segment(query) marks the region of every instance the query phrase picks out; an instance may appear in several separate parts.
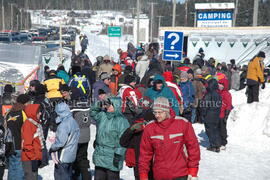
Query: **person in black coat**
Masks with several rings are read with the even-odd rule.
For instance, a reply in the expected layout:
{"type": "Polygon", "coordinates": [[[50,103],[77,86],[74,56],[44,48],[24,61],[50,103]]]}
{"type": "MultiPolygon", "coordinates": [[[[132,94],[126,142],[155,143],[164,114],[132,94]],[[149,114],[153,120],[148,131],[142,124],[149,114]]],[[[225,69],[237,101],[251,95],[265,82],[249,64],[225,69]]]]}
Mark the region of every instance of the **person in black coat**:
{"type": "Polygon", "coordinates": [[[143,87],[147,87],[149,80],[152,77],[158,74],[162,75],[163,71],[159,63],[155,61],[154,61],[150,63],[149,68],[149,69],[145,74],[141,81],[141,84],[145,86],[143,87]]]}
{"type": "Polygon", "coordinates": [[[241,74],[240,75],[240,86],[239,90],[241,90],[245,88],[246,87],[246,83],[247,71],[247,65],[243,65],[241,74]]]}
{"type": "MultiPolygon", "coordinates": [[[[141,114],[140,118],[136,119],[138,120],[133,122],[135,123],[123,133],[120,139],[120,144],[122,147],[129,148],[131,148],[126,151],[133,150],[135,151],[135,160],[134,173],[134,175],[136,180],[139,180],[139,171],[138,167],[140,152],[140,145],[141,139],[143,132],[143,130],[145,126],[150,120],[154,120],[156,118],[155,117],[151,109],[145,111],[141,114]]],[[[126,156],[126,164],[129,166],[128,162],[129,160],[134,158],[134,157],[129,157],[132,155],[127,153],[126,156]]],[[[151,170],[148,175],[148,179],[150,180],[154,180],[153,175],[151,170]]],[[[132,167],[131,165],[130,169],[132,167]]]]}
{"type": "Polygon", "coordinates": [[[205,130],[207,135],[209,139],[210,146],[206,149],[210,151],[219,152],[220,151],[221,139],[219,129],[219,123],[220,119],[219,117],[222,104],[222,99],[217,90],[218,90],[218,84],[217,80],[213,79],[212,79],[208,81],[208,83],[207,92],[200,105],[200,106],[202,110],[202,114],[204,117],[205,130]]]}

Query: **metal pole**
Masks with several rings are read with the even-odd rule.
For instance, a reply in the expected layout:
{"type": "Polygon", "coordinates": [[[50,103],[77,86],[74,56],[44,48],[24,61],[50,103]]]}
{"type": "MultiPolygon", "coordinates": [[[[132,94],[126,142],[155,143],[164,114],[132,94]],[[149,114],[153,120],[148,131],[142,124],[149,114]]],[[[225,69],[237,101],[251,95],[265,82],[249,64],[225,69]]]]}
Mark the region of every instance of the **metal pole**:
{"type": "Polygon", "coordinates": [[[172,23],[172,27],[175,27],[175,23],[176,9],[176,0],[173,0],[173,12],[172,23]]]}
{"type": "Polygon", "coordinates": [[[20,15],[21,13],[20,20],[20,30],[24,29],[23,28],[23,11],[24,10],[20,9],[20,15]]]}
{"type": "Polygon", "coordinates": [[[233,26],[234,28],[236,24],[236,20],[238,11],[238,0],[236,0],[235,5],[234,15],[233,20],[233,26]]]}
{"type": "Polygon", "coordinates": [[[17,27],[17,31],[19,31],[19,14],[17,14],[16,17],[17,21],[16,19],[17,27]]]}
{"type": "Polygon", "coordinates": [[[138,47],[140,44],[139,36],[140,32],[139,34],[140,28],[140,0],[137,0],[137,43],[136,41],[138,47]]]}
{"type": "Polygon", "coordinates": [[[186,0],[185,3],[185,26],[189,25],[188,24],[188,0],[186,0]]]}
{"type": "Polygon", "coordinates": [[[4,32],[5,28],[5,13],[4,4],[3,0],[2,1],[2,29],[4,32]]]}
{"type": "Polygon", "coordinates": [[[257,26],[258,22],[258,14],[259,0],[254,0],[254,4],[253,19],[253,26],[257,26]]]}
{"type": "Polygon", "coordinates": [[[158,31],[158,39],[160,36],[159,32],[160,33],[161,19],[161,18],[165,16],[156,16],[159,18],[158,31]]]}
{"type": "Polygon", "coordinates": [[[13,30],[13,4],[11,2],[10,6],[11,10],[11,18],[10,25],[10,29],[13,30]]]}
{"type": "Polygon", "coordinates": [[[60,50],[59,48],[60,54],[60,62],[62,65],[63,55],[62,42],[62,22],[60,19],[60,33],[59,31],[60,37],[59,36],[60,41],[60,45],[59,43],[60,46],[60,50]]]}
{"type": "Polygon", "coordinates": [[[197,27],[197,11],[195,11],[194,16],[194,27],[197,27]]]}
{"type": "Polygon", "coordinates": [[[154,19],[154,5],[158,3],[150,2],[152,3],[148,3],[151,5],[151,22],[150,27],[151,25],[150,30],[150,42],[153,42],[153,33],[154,19]]]}

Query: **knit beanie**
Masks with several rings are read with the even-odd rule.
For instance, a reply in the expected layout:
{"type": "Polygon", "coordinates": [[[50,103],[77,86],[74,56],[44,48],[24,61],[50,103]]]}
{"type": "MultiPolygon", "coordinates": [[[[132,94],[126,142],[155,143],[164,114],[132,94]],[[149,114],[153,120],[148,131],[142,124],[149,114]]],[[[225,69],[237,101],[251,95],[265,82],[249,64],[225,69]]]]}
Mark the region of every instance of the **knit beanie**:
{"type": "Polygon", "coordinates": [[[265,57],[265,53],[266,52],[260,51],[257,56],[258,57],[266,58],[265,57]]]}
{"type": "Polygon", "coordinates": [[[111,78],[110,77],[110,75],[108,73],[104,72],[102,74],[101,72],[100,79],[103,80],[111,78]]]}
{"type": "Polygon", "coordinates": [[[181,78],[188,79],[189,79],[188,74],[187,72],[183,71],[181,73],[181,78]]]}
{"type": "Polygon", "coordinates": [[[4,88],[4,92],[7,93],[12,93],[13,91],[14,90],[12,85],[10,84],[6,84],[4,88]]]}
{"type": "Polygon", "coordinates": [[[168,112],[170,112],[170,104],[168,99],[164,97],[158,97],[158,98],[154,100],[153,110],[160,110],[168,112]]]}
{"type": "Polygon", "coordinates": [[[136,82],[136,78],[135,77],[131,75],[127,75],[124,79],[124,84],[128,84],[127,85],[131,83],[132,82],[136,82]]]}
{"type": "Polygon", "coordinates": [[[22,94],[18,96],[16,102],[17,100],[17,103],[25,104],[30,101],[30,97],[29,96],[25,94],[22,94]]]}

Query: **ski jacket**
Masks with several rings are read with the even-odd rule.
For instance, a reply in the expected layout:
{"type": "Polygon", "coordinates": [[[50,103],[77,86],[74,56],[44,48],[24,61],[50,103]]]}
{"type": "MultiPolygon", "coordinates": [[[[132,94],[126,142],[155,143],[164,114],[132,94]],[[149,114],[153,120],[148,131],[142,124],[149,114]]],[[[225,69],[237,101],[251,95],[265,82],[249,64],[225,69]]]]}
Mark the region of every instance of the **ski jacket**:
{"type": "Polygon", "coordinates": [[[41,160],[42,158],[42,136],[44,140],[41,124],[39,131],[37,126],[31,121],[37,122],[35,123],[40,124],[40,123],[37,118],[37,114],[39,111],[40,104],[30,104],[26,106],[25,111],[27,118],[22,127],[21,133],[22,135],[22,152],[21,159],[22,161],[41,160]],[[38,134],[41,133],[42,133],[42,134],[38,134]]]}
{"type": "Polygon", "coordinates": [[[240,89],[240,76],[239,71],[234,71],[236,72],[232,72],[231,79],[231,89],[237,90],[236,91],[240,89]]]}
{"type": "Polygon", "coordinates": [[[64,80],[56,76],[52,76],[50,77],[43,82],[45,83],[43,83],[46,87],[48,92],[47,95],[48,98],[62,98],[62,95],[60,91],[59,90],[60,84],[65,84],[64,80]]]}
{"type": "Polygon", "coordinates": [[[121,110],[121,99],[118,97],[109,98],[114,107],[115,112],[105,112],[101,110],[98,104],[91,108],[92,110],[90,113],[92,117],[96,120],[97,126],[96,141],[96,145],[95,150],[93,154],[93,162],[95,166],[102,167],[108,169],[112,171],[120,171],[123,167],[123,162],[126,149],[120,146],[119,142],[120,138],[123,133],[129,126],[127,119],[122,115],[121,110]],[[113,165],[114,155],[116,154],[120,156],[118,168],[113,165]]]}
{"type": "Polygon", "coordinates": [[[141,60],[140,58],[135,68],[135,73],[140,77],[140,81],[141,81],[145,74],[149,66],[150,61],[146,55],[142,56],[141,60]]]}
{"type": "Polygon", "coordinates": [[[225,117],[225,111],[228,110],[230,111],[232,108],[232,98],[231,94],[228,90],[229,86],[229,81],[226,79],[222,79],[218,81],[218,83],[223,85],[224,87],[224,89],[218,91],[222,99],[222,104],[219,117],[221,118],[221,119],[225,117]]]}
{"type": "Polygon", "coordinates": [[[263,71],[264,73],[264,68],[263,63],[259,60],[262,58],[258,57],[256,57],[250,61],[248,65],[247,78],[248,79],[249,79],[259,82],[263,83],[265,80],[264,81],[264,76],[263,71]]]}
{"type": "Polygon", "coordinates": [[[59,70],[57,73],[57,77],[58,77],[64,80],[67,85],[68,83],[70,79],[70,78],[67,72],[62,70],[59,70]]]}
{"type": "Polygon", "coordinates": [[[113,70],[117,71],[118,73],[117,75],[113,74],[111,77],[111,81],[109,85],[109,89],[110,88],[113,95],[117,95],[118,88],[118,84],[119,78],[121,75],[122,69],[120,65],[118,64],[116,64],[113,68],[113,70]]]}
{"type": "Polygon", "coordinates": [[[102,81],[104,80],[100,80],[96,82],[93,84],[93,92],[94,90],[93,95],[94,102],[98,100],[99,96],[98,98],[99,95],[98,94],[99,89],[100,89],[104,90],[106,94],[109,93],[111,93],[111,89],[102,81]]]}
{"type": "Polygon", "coordinates": [[[163,86],[161,90],[156,92],[155,87],[148,88],[145,93],[144,96],[146,96],[150,98],[152,100],[154,100],[159,97],[166,97],[169,101],[171,103],[172,107],[176,114],[176,115],[180,115],[179,106],[178,102],[175,96],[168,86],[166,84],[164,77],[160,75],[156,75],[153,80],[155,81],[157,80],[161,80],[163,82],[163,86]]]}
{"type": "Polygon", "coordinates": [[[88,80],[85,75],[80,74],[82,73],[78,73],[74,75],[73,76],[70,80],[69,83],[69,87],[73,87],[79,89],[80,95],[82,97],[87,98],[90,92],[90,85],[88,80]]]}
{"type": "Polygon", "coordinates": [[[148,173],[150,169],[150,164],[153,159],[153,164],[154,180],[172,180],[190,174],[196,178],[199,165],[200,155],[200,151],[198,141],[192,126],[190,122],[185,119],[177,116],[173,116],[161,122],[153,121],[146,125],[142,137],[140,146],[139,169],[140,175],[140,179],[146,179],[148,173]],[[185,147],[187,153],[185,153],[185,147]]]}
{"type": "Polygon", "coordinates": [[[59,155],[59,160],[63,163],[73,163],[76,158],[77,148],[80,135],[80,131],[79,127],[77,123],[72,116],[72,114],[67,104],[63,103],[61,103],[56,105],[55,110],[58,116],[56,119],[56,122],[58,125],[56,132],[56,140],[54,144],[52,144],[51,149],[50,151],[54,152],[58,151],[59,155]]]}
{"type": "Polygon", "coordinates": [[[125,85],[121,87],[118,93],[118,96],[121,97],[122,101],[122,112],[125,112],[127,107],[127,101],[130,100],[133,105],[133,107],[138,108],[139,104],[139,101],[142,97],[142,95],[138,89],[134,89],[134,88],[128,85],[125,85]]]}
{"type": "Polygon", "coordinates": [[[181,92],[183,93],[184,108],[188,108],[190,105],[190,104],[195,102],[195,90],[193,86],[192,82],[188,81],[186,82],[181,82],[180,85],[181,92]]]}
{"type": "Polygon", "coordinates": [[[108,63],[104,63],[100,65],[98,71],[98,78],[100,76],[102,72],[105,72],[109,74],[110,76],[112,71],[113,65],[114,64],[108,63]]]}

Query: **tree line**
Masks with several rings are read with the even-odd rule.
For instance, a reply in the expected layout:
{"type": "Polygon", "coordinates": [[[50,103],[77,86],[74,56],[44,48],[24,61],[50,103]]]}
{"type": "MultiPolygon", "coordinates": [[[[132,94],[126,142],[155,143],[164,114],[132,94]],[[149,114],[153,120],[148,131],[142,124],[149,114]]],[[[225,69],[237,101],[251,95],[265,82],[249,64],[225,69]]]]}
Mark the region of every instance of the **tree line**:
{"type": "MultiPolygon", "coordinates": [[[[128,13],[136,12],[136,0],[67,0],[3,0],[4,5],[5,9],[5,25],[6,29],[13,27],[17,27],[20,29],[29,28],[30,24],[30,16],[26,12],[27,9],[37,10],[38,9],[55,9],[78,10],[111,10],[122,11],[128,13]],[[13,8],[13,11],[10,9],[13,8]],[[13,25],[11,22],[12,19],[13,25]]],[[[163,16],[160,21],[161,26],[172,26],[172,0],[151,0],[151,2],[157,3],[154,7],[154,29],[156,29],[155,34],[157,33],[158,25],[158,20],[157,16],[163,16]]],[[[195,10],[194,7],[197,0],[187,0],[187,4],[183,3],[177,3],[176,10],[176,26],[187,26],[194,27],[194,14],[195,10]]],[[[238,13],[236,21],[236,26],[251,26],[253,19],[253,6],[254,0],[238,0],[238,13]]],[[[270,25],[270,12],[268,9],[270,6],[270,0],[260,0],[259,5],[258,25],[263,26],[270,25]]],[[[151,10],[149,0],[140,0],[141,8],[141,12],[147,14],[150,18],[151,10]]],[[[225,0],[200,0],[200,3],[208,2],[208,3],[212,2],[221,3],[225,0]]],[[[0,8],[0,15],[1,27],[3,26],[2,19],[2,8],[0,8]]],[[[226,0],[226,2],[234,2],[237,0],[226,0]]]]}

